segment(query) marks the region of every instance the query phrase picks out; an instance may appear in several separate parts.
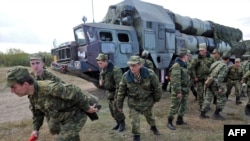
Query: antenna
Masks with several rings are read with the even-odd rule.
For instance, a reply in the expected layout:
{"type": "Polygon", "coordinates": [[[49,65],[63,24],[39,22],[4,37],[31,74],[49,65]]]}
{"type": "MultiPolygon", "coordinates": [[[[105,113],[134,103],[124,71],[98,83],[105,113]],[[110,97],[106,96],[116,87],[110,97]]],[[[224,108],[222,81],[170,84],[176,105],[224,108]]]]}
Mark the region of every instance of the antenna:
{"type": "Polygon", "coordinates": [[[93,0],[92,1],[92,12],[93,20],[93,24],[95,22],[94,19],[94,11],[93,0]]]}

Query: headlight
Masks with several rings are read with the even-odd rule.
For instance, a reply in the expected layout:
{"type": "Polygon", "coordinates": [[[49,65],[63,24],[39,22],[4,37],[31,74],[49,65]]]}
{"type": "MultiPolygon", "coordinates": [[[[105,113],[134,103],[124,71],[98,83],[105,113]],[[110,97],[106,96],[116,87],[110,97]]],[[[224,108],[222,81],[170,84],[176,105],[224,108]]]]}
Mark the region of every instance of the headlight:
{"type": "Polygon", "coordinates": [[[75,60],[74,65],[76,69],[80,69],[81,68],[81,64],[80,61],[76,61],[75,60]]]}

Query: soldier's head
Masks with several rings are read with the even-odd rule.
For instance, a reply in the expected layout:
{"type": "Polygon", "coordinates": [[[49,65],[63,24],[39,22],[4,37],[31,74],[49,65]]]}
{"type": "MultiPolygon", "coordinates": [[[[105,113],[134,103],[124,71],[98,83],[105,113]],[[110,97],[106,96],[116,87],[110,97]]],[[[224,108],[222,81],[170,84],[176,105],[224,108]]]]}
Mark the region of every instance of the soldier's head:
{"type": "Polygon", "coordinates": [[[38,53],[36,53],[31,55],[30,56],[30,65],[34,73],[39,76],[40,75],[42,74],[43,70],[44,68],[45,70],[45,57],[42,55],[38,53]]]}
{"type": "Polygon", "coordinates": [[[149,57],[149,52],[145,50],[144,50],[141,55],[142,58],[144,59],[149,57]]]}
{"type": "Polygon", "coordinates": [[[179,59],[180,57],[183,61],[187,62],[185,61],[188,61],[189,57],[190,52],[189,54],[190,51],[184,48],[180,48],[182,49],[179,49],[178,53],[179,59]]]}
{"type": "Polygon", "coordinates": [[[218,60],[219,60],[220,56],[219,50],[218,49],[214,49],[212,53],[215,59],[218,60]]]}
{"type": "Polygon", "coordinates": [[[240,67],[241,59],[239,58],[235,58],[234,65],[236,67],[240,67]]]}
{"type": "Polygon", "coordinates": [[[128,61],[127,64],[128,64],[130,69],[132,72],[133,73],[139,73],[140,68],[143,66],[144,61],[141,57],[134,55],[135,56],[131,56],[128,61]]]}
{"type": "Polygon", "coordinates": [[[200,43],[199,46],[199,53],[201,56],[205,56],[207,51],[207,47],[206,43],[200,43]]]}
{"type": "Polygon", "coordinates": [[[226,51],[224,54],[223,52],[222,58],[225,63],[229,62],[230,58],[230,56],[226,51]]]}
{"type": "Polygon", "coordinates": [[[103,69],[103,68],[107,67],[108,63],[108,55],[101,53],[99,53],[96,59],[97,63],[99,67],[99,68],[103,69]]]}
{"type": "Polygon", "coordinates": [[[34,79],[30,75],[28,69],[24,67],[20,66],[16,66],[9,69],[6,74],[6,87],[10,87],[12,92],[18,95],[19,96],[23,96],[28,94],[30,89],[29,90],[30,85],[34,84],[34,79]]]}

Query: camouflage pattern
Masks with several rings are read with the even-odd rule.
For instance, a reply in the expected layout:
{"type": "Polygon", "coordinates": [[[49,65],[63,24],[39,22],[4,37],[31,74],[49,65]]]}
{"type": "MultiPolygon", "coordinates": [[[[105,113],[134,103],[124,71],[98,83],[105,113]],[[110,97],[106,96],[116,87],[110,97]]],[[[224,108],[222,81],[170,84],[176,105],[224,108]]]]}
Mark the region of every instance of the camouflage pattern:
{"type": "Polygon", "coordinates": [[[203,91],[204,87],[204,83],[209,74],[209,69],[211,65],[211,64],[215,62],[215,59],[207,52],[206,56],[204,56],[204,57],[199,54],[197,58],[194,58],[191,62],[190,66],[191,74],[191,78],[193,79],[197,77],[198,79],[197,83],[196,81],[195,83],[196,89],[197,87],[197,92],[198,104],[201,106],[204,100],[204,95],[203,91]]]}
{"type": "MultiPolygon", "coordinates": [[[[250,70],[250,61],[248,60],[246,60],[242,62],[240,67],[241,67],[243,74],[243,75],[247,73],[248,70],[250,70]]],[[[244,95],[247,95],[247,85],[243,85],[242,83],[241,88],[241,92],[240,93],[244,95]]]]}
{"type": "Polygon", "coordinates": [[[243,79],[243,83],[246,83],[247,85],[247,90],[248,102],[249,103],[245,104],[250,106],[250,71],[249,69],[246,73],[245,75],[244,73],[243,79]]]}
{"type": "Polygon", "coordinates": [[[242,70],[239,66],[239,68],[237,68],[233,65],[228,68],[227,81],[227,90],[226,94],[228,98],[229,94],[230,96],[231,90],[234,86],[235,90],[235,94],[236,98],[238,96],[240,96],[240,82],[242,78],[243,74],[242,70]]]}
{"type": "Polygon", "coordinates": [[[171,71],[170,75],[171,81],[171,102],[168,114],[168,118],[173,119],[175,114],[178,114],[178,116],[183,117],[187,109],[187,102],[189,94],[189,83],[190,79],[187,67],[187,64],[180,59],[178,57],[175,61],[175,64],[171,67],[170,71],[171,71]],[[177,98],[177,94],[182,94],[182,98],[177,98]]]}
{"type": "Polygon", "coordinates": [[[162,93],[162,91],[161,86],[159,82],[159,78],[157,76],[154,72],[154,71],[145,67],[141,67],[140,70],[140,77],[136,79],[130,69],[122,75],[122,78],[120,83],[119,84],[119,89],[117,97],[117,107],[122,109],[125,97],[128,96],[127,100],[128,106],[130,110],[130,116],[133,121],[138,123],[132,123],[132,129],[133,133],[139,134],[140,132],[138,128],[139,126],[135,124],[141,124],[137,122],[139,117],[138,118],[139,113],[144,115],[146,117],[147,121],[153,121],[149,123],[153,126],[155,126],[155,118],[153,114],[153,108],[154,104],[160,100],[162,93]]]}
{"type": "Polygon", "coordinates": [[[39,131],[39,130],[43,123],[44,116],[50,117],[50,121],[58,123],[60,126],[60,130],[58,140],[63,141],[76,140],[80,140],[79,136],[79,132],[84,125],[87,119],[87,115],[84,113],[89,109],[89,105],[94,104],[90,100],[87,93],[83,92],[80,88],[70,84],[61,83],[55,82],[48,80],[41,81],[36,81],[34,84],[34,94],[28,97],[30,101],[30,108],[32,112],[33,116],[33,129],[39,131]]]}
{"type": "Polygon", "coordinates": [[[210,104],[214,96],[218,97],[217,98],[216,110],[217,109],[223,109],[227,100],[226,96],[226,92],[227,90],[225,81],[227,77],[228,69],[227,65],[222,61],[216,61],[216,62],[212,64],[209,70],[210,72],[210,76],[214,78],[214,82],[208,88],[204,88],[206,89],[205,94],[205,98],[202,106],[201,111],[205,111],[210,108],[210,104]],[[219,94],[218,90],[220,89],[222,90],[219,94]]]}
{"type": "Polygon", "coordinates": [[[45,69],[43,69],[43,74],[42,72],[41,76],[36,76],[34,72],[31,72],[30,74],[34,79],[39,80],[49,80],[57,82],[64,82],[61,80],[62,79],[50,72],[45,69]]]}
{"type": "Polygon", "coordinates": [[[124,114],[119,112],[116,107],[116,102],[115,104],[114,99],[116,99],[119,86],[119,83],[121,79],[122,74],[123,74],[121,69],[116,66],[115,66],[110,62],[108,62],[108,64],[106,68],[101,70],[100,73],[100,79],[104,80],[103,81],[103,87],[106,91],[106,94],[109,101],[109,106],[110,112],[113,118],[116,120],[120,121],[125,119],[125,115],[124,114]]]}
{"type": "Polygon", "coordinates": [[[152,61],[148,59],[144,59],[144,66],[153,70],[154,70],[154,66],[152,61]]]}

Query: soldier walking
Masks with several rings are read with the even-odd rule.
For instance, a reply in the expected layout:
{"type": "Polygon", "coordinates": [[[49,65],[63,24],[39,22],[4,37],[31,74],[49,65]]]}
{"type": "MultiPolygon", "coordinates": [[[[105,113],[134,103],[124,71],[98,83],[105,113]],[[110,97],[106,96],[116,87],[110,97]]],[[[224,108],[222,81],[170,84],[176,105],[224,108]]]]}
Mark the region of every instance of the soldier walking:
{"type": "Polygon", "coordinates": [[[194,58],[190,65],[191,73],[191,78],[194,79],[197,90],[198,103],[201,109],[204,99],[204,83],[209,74],[209,69],[211,65],[211,64],[215,62],[215,60],[210,54],[207,50],[207,47],[205,43],[201,43],[200,45],[199,43],[199,53],[197,58],[194,58]]]}
{"type": "Polygon", "coordinates": [[[237,105],[243,103],[240,100],[240,86],[242,82],[241,81],[243,74],[243,73],[240,67],[240,58],[236,58],[234,64],[235,65],[233,65],[228,68],[227,81],[227,88],[226,97],[228,98],[231,93],[231,90],[234,86],[235,90],[236,102],[237,105]]]}
{"type": "Polygon", "coordinates": [[[174,127],[172,123],[175,114],[178,114],[176,122],[177,125],[182,125],[187,123],[185,121],[184,123],[183,116],[184,116],[187,109],[187,104],[189,93],[189,75],[187,67],[187,62],[189,58],[188,53],[186,49],[180,49],[179,53],[178,54],[179,57],[176,59],[174,64],[171,68],[170,70],[171,86],[171,98],[170,107],[168,113],[168,120],[167,127],[172,130],[176,130],[175,125],[174,127]]]}
{"type": "Polygon", "coordinates": [[[132,132],[134,135],[133,141],[140,141],[140,114],[144,115],[146,119],[148,124],[151,126],[149,130],[152,130],[155,135],[159,135],[160,134],[157,128],[156,127],[155,116],[154,118],[153,108],[154,104],[160,100],[162,94],[161,87],[160,82],[159,84],[159,79],[153,70],[143,67],[143,63],[144,63],[143,59],[138,56],[131,56],[128,62],[127,62],[129,66],[129,70],[122,75],[122,77],[121,81],[119,85],[119,89],[117,99],[117,103],[118,109],[121,113],[122,111],[123,105],[125,97],[127,96],[128,104],[128,106],[130,110],[130,115],[132,127],[132,132]]]}
{"type": "Polygon", "coordinates": [[[229,60],[229,56],[223,56],[222,59],[224,60],[220,61],[217,61],[212,64],[209,70],[210,73],[208,78],[205,84],[205,99],[201,108],[200,118],[208,118],[210,117],[206,115],[207,110],[208,112],[208,107],[210,107],[210,104],[214,96],[218,97],[217,98],[216,107],[213,117],[218,120],[219,119],[223,120],[225,119],[220,113],[223,109],[227,100],[226,95],[226,82],[225,80],[227,76],[228,70],[227,64],[229,60]]]}
{"type": "Polygon", "coordinates": [[[111,115],[115,120],[116,121],[116,125],[111,129],[116,130],[117,130],[121,132],[124,131],[125,127],[125,116],[123,112],[119,112],[116,107],[116,99],[119,86],[119,83],[121,79],[122,74],[122,70],[116,66],[108,60],[108,56],[105,54],[100,53],[96,59],[97,61],[97,63],[100,69],[100,74],[99,85],[105,89],[106,91],[107,98],[109,102],[109,107],[111,115]]]}

